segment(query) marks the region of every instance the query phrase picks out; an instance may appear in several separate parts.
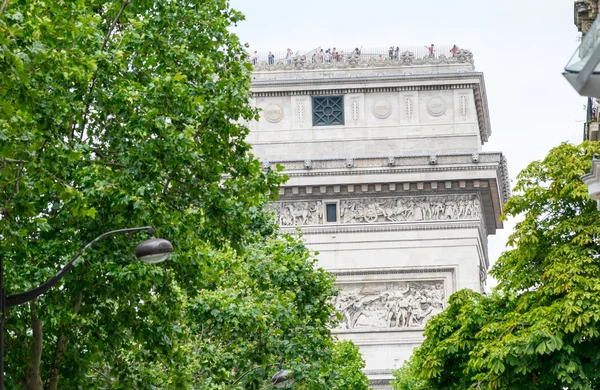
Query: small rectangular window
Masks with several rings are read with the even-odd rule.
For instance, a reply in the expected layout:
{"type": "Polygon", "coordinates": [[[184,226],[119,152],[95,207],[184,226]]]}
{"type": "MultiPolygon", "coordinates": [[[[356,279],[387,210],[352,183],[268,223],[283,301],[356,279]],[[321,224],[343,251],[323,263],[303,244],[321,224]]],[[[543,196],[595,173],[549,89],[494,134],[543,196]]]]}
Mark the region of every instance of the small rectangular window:
{"type": "Polygon", "coordinates": [[[329,222],[337,222],[337,205],[335,204],[327,204],[326,207],[326,221],[329,222]]]}

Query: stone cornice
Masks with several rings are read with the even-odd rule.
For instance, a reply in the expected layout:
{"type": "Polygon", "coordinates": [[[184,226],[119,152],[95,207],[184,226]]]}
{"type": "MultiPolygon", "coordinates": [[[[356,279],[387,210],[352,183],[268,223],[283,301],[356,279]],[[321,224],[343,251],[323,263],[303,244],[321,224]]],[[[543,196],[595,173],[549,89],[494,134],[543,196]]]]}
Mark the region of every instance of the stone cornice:
{"type": "Polygon", "coordinates": [[[499,193],[502,205],[511,196],[510,179],[506,159],[501,153],[478,153],[474,154],[456,154],[434,155],[392,156],[385,158],[375,158],[363,157],[351,159],[327,159],[305,160],[272,161],[263,161],[263,167],[275,168],[278,163],[285,167],[285,173],[290,177],[343,176],[357,175],[390,174],[424,172],[474,171],[495,170],[498,180],[499,193]]]}

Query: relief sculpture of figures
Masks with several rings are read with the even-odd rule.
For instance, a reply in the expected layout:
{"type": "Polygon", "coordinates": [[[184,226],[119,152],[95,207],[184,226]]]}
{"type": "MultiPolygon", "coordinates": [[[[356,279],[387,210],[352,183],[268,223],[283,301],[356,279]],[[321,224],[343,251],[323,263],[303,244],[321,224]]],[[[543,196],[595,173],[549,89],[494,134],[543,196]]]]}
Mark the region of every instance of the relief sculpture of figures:
{"type": "Polygon", "coordinates": [[[455,219],[478,219],[481,215],[481,205],[479,199],[466,195],[456,195],[447,197],[424,196],[420,197],[382,198],[355,199],[345,200],[340,201],[340,214],[342,223],[365,223],[410,221],[455,219]]]}
{"type": "Polygon", "coordinates": [[[357,329],[383,329],[423,328],[428,320],[437,314],[443,311],[445,298],[444,285],[442,281],[435,282],[411,282],[367,283],[345,287],[335,301],[336,309],[342,314],[342,319],[338,325],[338,329],[346,330],[357,329]]]}
{"type": "Polygon", "coordinates": [[[321,224],[323,223],[323,201],[299,201],[297,202],[277,202],[269,205],[269,208],[275,212],[277,223],[281,226],[297,226],[321,224]]]}

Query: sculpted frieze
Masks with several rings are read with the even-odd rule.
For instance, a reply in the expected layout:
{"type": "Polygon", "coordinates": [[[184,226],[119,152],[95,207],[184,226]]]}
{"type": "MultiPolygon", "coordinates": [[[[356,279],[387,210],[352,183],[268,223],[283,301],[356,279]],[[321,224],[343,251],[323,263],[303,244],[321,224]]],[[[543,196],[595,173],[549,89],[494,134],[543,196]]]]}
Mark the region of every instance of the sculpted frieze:
{"type": "Polygon", "coordinates": [[[338,330],[399,329],[422,328],[430,318],[444,310],[446,297],[444,286],[444,281],[439,281],[424,281],[369,283],[342,285],[342,289],[335,301],[336,309],[342,314],[342,319],[338,325],[338,330]]]}
{"type": "Polygon", "coordinates": [[[319,200],[317,201],[278,202],[270,204],[268,208],[274,211],[276,215],[276,219],[278,224],[283,227],[298,226],[322,224],[323,222],[323,202],[319,200]]]}
{"type": "MultiPolygon", "coordinates": [[[[339,222],[343,224],[361,224],[403,222],[408,221],[433,221],[471,219],[479,219],[482,214],[480,199],[473,195],[450,195],[446,196],[383,197],[371,198],[343,199],[339,201],[339,222]]],[[[323,224],[324,204],[322,200],[311,200],[309,201],[293,201],[272,203],[267,207],[275,212],[277,223],[282,227],[302,226],[323,224]]],[[[310,161],[306,161],[309,166],[310,161]]]]}
{"type": "Polygon", "coordinates": [[[433,196],[411,197],[379,198],[351,199],[340,201],[340,215],[342,223],[363,223],[442,220],[477,219],[481,217],[481,205],[478,198],[467,195],[456,195],[452,196],[440,197],[433,196]]]}

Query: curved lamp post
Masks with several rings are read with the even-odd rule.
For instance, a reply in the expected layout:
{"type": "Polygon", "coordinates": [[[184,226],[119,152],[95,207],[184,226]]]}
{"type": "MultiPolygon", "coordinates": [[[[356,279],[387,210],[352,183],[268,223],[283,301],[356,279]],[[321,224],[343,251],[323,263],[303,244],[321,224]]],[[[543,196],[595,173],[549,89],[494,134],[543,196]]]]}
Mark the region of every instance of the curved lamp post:
{"type": "MultiPolygon", "coordinates": [[[[279,388],[290,388],[294,381],[293,378],[293,372],[289,370],[283,370],[281,363],[274,363],[268,365],[264,367],[265,368],[272,366],[277,366],[279,370],[271,379],[271,383],[274,387],[279,388]]],[[[250,373],[260,368],[263,368],[262,366],[257,366],[247,371],[240,376],[231,386],[232,388],[236,385],[245,377],[250,373]]]]}
{"type": "Polygon", "coordinates": [[[48,291],[72,269],[75,261],[88,249],[100,240],[108,236],[118,234],[139,231],[147,231],[151,238],[139,244],[136,249],[136,256],[143,262],[152,264],[164,261],[173,252],[173,246],[168,240],[153,237],[154,233],[154,228],[150,226],[141,227],[121,229],[107,232],[97,237],[80,250],[55,276],[39,286],[31,290],[22,293],[6,295],[4,284],[4,276],[3,257],[0,253],[0,390],[4,390],[4,321],[6,317],[6,309],[9,307],[19,305],[32,300],[38,297],[48,291]]]}

